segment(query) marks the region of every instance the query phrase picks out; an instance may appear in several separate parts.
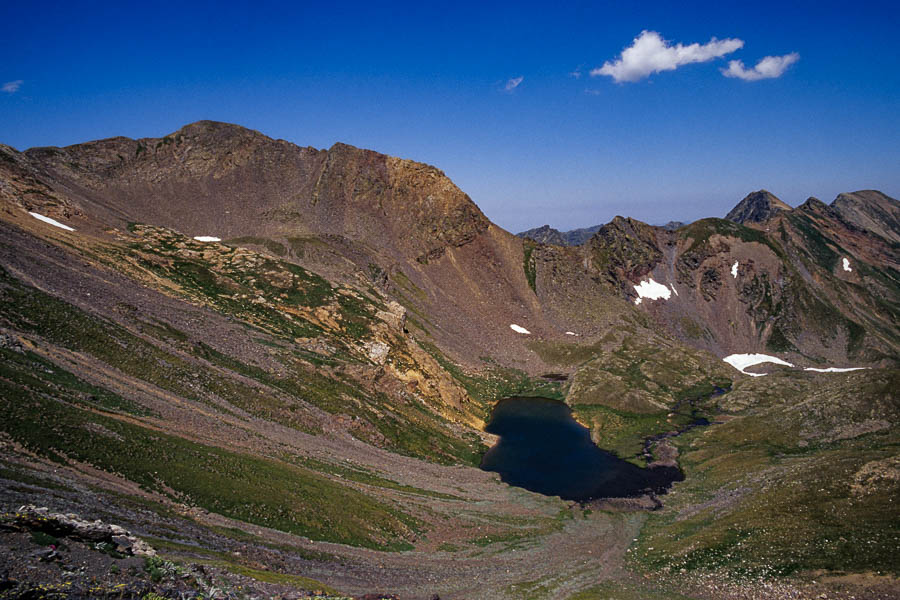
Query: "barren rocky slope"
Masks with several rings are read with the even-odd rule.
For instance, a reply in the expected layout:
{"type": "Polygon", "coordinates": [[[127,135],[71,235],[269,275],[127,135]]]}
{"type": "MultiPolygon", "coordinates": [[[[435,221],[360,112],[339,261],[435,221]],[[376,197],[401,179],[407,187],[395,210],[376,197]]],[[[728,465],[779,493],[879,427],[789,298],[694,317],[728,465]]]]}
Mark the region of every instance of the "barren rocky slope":
{"type": "MultiPolygon", "coordinates": [[[[757,217],[745,219],[749,226],[722,219],[704,219],[672,231],[617,216],[582,247],[570,251],[543,245],[532,251],[537,293],[545,309],[563,311],[570,315],[588,314],[592,300],[604,292],[640,304],[639,309],[687,345],[708,349],[718,355],[761,351],[780,354],[799,364],[895,364],[900,342],[897,333],[900,256],[895,243],[889,239],[890,221],[875,229],[865,229],[841,216],[838,200],[830,207],[812,198],[796,209],[769,210],[774,204],[770,194],[760,192],[743,199],[740,210],[757,217]],[[651,281],[660,284],[664,298],[644,301],[635,285],[651,281]],[[568,281],[581,277],[595,282],[594,292],[573,293],[568,281]]],[[[853,195],[856,214],[876,213],[879,205],[865,195],[853,195]]],[[[880,195],[878,201],[896,209],[898,202],[880,195]]],[[[843,195],[845,208],[851,195],[843,195]]]]}
{"type": "Polygon", "coordinates": [[[42,593],[108,595],[183,594],[208,596],[393,593],[402,598],[685,598],[819,596],[891,597],[897,590],[897,512],[887,501],[896,493],[898,306],[897,201],[871,191],[842,195],[831,207],[815,200],[741,223],[709,218],[673,231],[618,217],[578,248],[522,241],[491,223],[461,190],[433,167],[339,144],[326,151],[298,147],[234,125],[201,121],[157,140],[116,138],[64,148],[0,149],[0,427],[0,539],[0,598],[42,593]],[[651,496],[582,506],[508,487],[475,466],[491,438],[481,430],[494,401],[518,393],[564,398],[600,445],[636,463],[680,460],[689,478],[661,502],[651,496]],[[59,537],[54,569],[23,550],[48,544],[53,531],[14,514],[25,503],[123,525],[156,549],[163,561],[145,564],[59,537]],[[799,366],[762,377],[745,376],[719,359],[728,353],[772,352],[799,366]],[[792,509],[808,515],[778,547],[769,530],[792,509]],[[676,438],[645,439],[682,427],[700,415],[720,423],[676,438]],[[814,373],[798,367],[873,366],[857,373],[814,373]],[[825,538],[849,540],[811,553],[825,538]],[[791,480],[804,492],[790,500],[791,480]]]}

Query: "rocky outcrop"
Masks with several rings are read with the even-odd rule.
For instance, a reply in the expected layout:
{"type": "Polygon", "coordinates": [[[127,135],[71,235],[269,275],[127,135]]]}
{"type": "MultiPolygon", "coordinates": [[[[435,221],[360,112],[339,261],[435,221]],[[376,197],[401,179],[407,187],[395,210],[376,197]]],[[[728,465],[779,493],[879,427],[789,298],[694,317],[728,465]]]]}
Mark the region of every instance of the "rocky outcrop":
{"type": "Polygon", "coordinates": [[[790,211],[791,207],[766,190],[759,190],[748,195],[726,215],[726,219],[740,224],[757,223],[762,223],[769,220],[779,212],[784,211],[790,211]]]}
{"type": "Polygon", "coordinates": [[[21,354],[25,352],[23,345],[18,337],[14,335],[0,332],[0,348],[5,348],[21,354]]]}
{"type": "Polygon", "coordinates": [[[390,301],[386,306],[385,310],[380,310],[376,312],[376,317],[387,324],[395,333],[404,333],[408,316],[407,311],[402,305],[395,301],[390,301]]]}
{"type": "Polygon", "coordinates": [[[662,259],[662,252],[659,247],[655,228],[634,219],[617,216],[609,223],[600,228],[587,244],[591,253],[594,267],[613,281],[625,279],[631,281],[636,280],[650,271],[662,259]]]}
{"type": "Polygon", "coordinates": [[[109,544],[110,548],[124,555],[145,556],[155,556],[156,552],[150,545],[120,526],[103,522],[99,520],[91,521],[84,520],[75,514],[52,513],[47,507],[39,507],[32,505],[26,505],[19,508],[14,517],[15,525],[31,531],[38,531],[58,537],[93,543],[109,544]]]}

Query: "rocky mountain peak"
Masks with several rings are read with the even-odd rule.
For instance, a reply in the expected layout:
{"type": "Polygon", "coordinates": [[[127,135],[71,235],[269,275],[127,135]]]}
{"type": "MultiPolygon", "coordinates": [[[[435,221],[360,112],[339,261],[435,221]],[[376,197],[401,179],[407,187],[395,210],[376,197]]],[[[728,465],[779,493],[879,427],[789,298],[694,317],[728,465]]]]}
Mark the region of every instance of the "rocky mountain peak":
{"type": "Polygon", "coordinates": [[[230,151],[245,146],[268,145],[277,146],[279,142],[258,131],[234,124],[207,120],[201,120],[184,126],[172,133],[161,138],[145,138],[136,141],[144,144],[149,149],[175,148],[175,147],[210,150],[217,153],[230,151]]]}
{"type": "Polygon", "coordinates": [[[657,244],[656,228],[635,219],[616,216],[611,222],[601,227],[588,243],[595,267],[606,272],[609,277],[621,281],[625,279],[632,280],[642,276],[651,270],[663,256],[657,244]]]}
{"type": "Polygon", "coordinates": [[[893,242],[900,242],[900,202],[876,190],[863,190],[850,193],[839,194],[831,206],[841,219],[858,227],[867,230],[893,242]]]}
{"type": "Polygon", "coordinates": [[[211,120],[200,120],[187,124],[183,126],[177,131],[173,135],[180,133],[185,135],[212,132],[226,132],[237,133],[246,132],[259,134],[259,132],[237,124],[230,123],[211,120]]]}
{"type": "Polygon", "coordinates": [[[532,240],[540,243],[556,245],[568,245],[564,236],[560,231],[545,224],[545,225],[516,234],[520,237],[532,240]]]}
{"type": "Polygon", "coordinates": [[[161,138],[144,138],[148,141],[156,142],[161,140],[165,143],[170,140],[201,142],[205,145],[217,145],[222,144],[227,146],[239,141],[275,142],[284,140],[275,140],[257,130],[231,123],[208,120],[200,120],[183,126],[179,129],[161,138]]]}
{"type": "Polygon", "coordinates": [[[750,193],[727,214],[726,219],[740,224],[765,222],[774,216],[778,211],[788,211],[792,208],[765,189],[750,193]]]}
{"type": "Polygon", "coordinates": [[[810,197],[796,210],[811,213],[824,214],[829,212],[829,206],[816,197],[810,197]]]}
{"type": "Polygon", "coordinates": [[[464,246],[489,228],[490,223],[476,205],[438,168],[337,142],[328,150],[297,146],[238,125],[205,120],[189,124],[163,137],[134,139],[116,137],[59,148],[34,148],[21,153],[0,151],[2,163],[13,165],[18,158],[45,178],[50,186],[78,190],[72,199],[79,210],[87,211],[116,226],[128,221],[157,223],[180,231],[215,232],[216,237],[267,237],[298,234],[339,235],[364,244],[391,246],[395,252],[427,261],[442,255],[447,248],[464,246]]]}

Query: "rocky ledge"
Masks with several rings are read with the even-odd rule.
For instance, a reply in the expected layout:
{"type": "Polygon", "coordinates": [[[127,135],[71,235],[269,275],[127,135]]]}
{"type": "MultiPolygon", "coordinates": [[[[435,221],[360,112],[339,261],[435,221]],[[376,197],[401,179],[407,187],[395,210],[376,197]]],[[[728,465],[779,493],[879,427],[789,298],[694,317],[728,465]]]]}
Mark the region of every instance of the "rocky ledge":
{"type": "Polygon", "coordinates": [[[100,520],[90,521],[83,520],[76,514],[51,513],[47,507],[38,507],[31,505],[26,505],[19,508],[13,518],[12,526],[39,532],[59,538],[64,538],[97,544],[109,544],[109,549],[127,556],[156,556],[156,551],[148,544],[120,526],[104,523],[100,520]]]}

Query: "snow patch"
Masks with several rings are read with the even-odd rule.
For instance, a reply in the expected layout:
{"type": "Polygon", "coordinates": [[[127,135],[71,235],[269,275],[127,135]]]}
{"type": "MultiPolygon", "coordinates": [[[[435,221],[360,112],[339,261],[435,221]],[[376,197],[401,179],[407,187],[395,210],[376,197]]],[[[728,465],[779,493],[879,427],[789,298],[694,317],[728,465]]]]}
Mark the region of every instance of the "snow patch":
{"type": "Polygon", "coordinates": [[[573,336],[577,336],[580,335],[576,333],[571,331],[566,331],[565,334],[568,335],[573,336]]]}
{"type": "Polygon", "coordinates": [[[516,324],[510,324],[510,328],[514,331],[518,333],[525,334],[531,334],[531,332],[524,328],[516,324]]]}
{"type": "Polygon", "coordinates": [[[850,267],[850,263],[848,259],[846,257],[842,258],[842,262],[843,270],[848,272],[852,272],[852,268],[850,267]]]}
{"type": "Polygon", "coordinates": [[[197,241],[204,242],[220,242],[221,238],[210,236],[196,236],[192,238],[197,241]]]}
{"type": "Polygon", "coordinates": [[[51,218],[40,214],[35,212],[29,212],[30,215],[37,219],[49,224],[68,231],[75,231],[75,229],[71,227],[57,221],[51,218]]]}
{"type": "Polygon", "coordinates": [[[731,272],[732,276],[736,279],[738,272],[739,262],[735,261],[731,268],[731,272]]]}
{"type": "Polygon", "coordinates": [[[633,286],[639,297],[635,301],[636,305],[640,304],[643,298],[656,300],[661,299],[670,299],[672,291],[664,285],[656,282],[651,278],[648,280],[633,286]]]}
{"type": "Polygon", "coordinates": [[[756,354],[733,354],[723,358],[723,360],[744,374],[756,377],[766,375],[764,374],[746,372],[745,369],[751,366],[769,362],[790,367],[794,367],[794,365],[776,357],[758,353],[756,354]]]}
{"type": "Polygon", "coordinates": [[[670,286],[672,290],[675,294],[677,296],[679,295],[676,289],[673,284],[670,284],[670,286]]]}
{"type": "MultiPolygon", "coordinates": [[[[745,368],[758,364],[769,362],[790,367],[796,366],[776,357],[763,354],[732,354],[722,359],[745,374],[756,377],[763,376],[764,374],[746,372],[745,368]]],[[[846,368],[834,367],[824,368],[806,367],[802,370],[823,373],[837,373],[868,369],[871,367],[850,367],[846,368]]]]}

